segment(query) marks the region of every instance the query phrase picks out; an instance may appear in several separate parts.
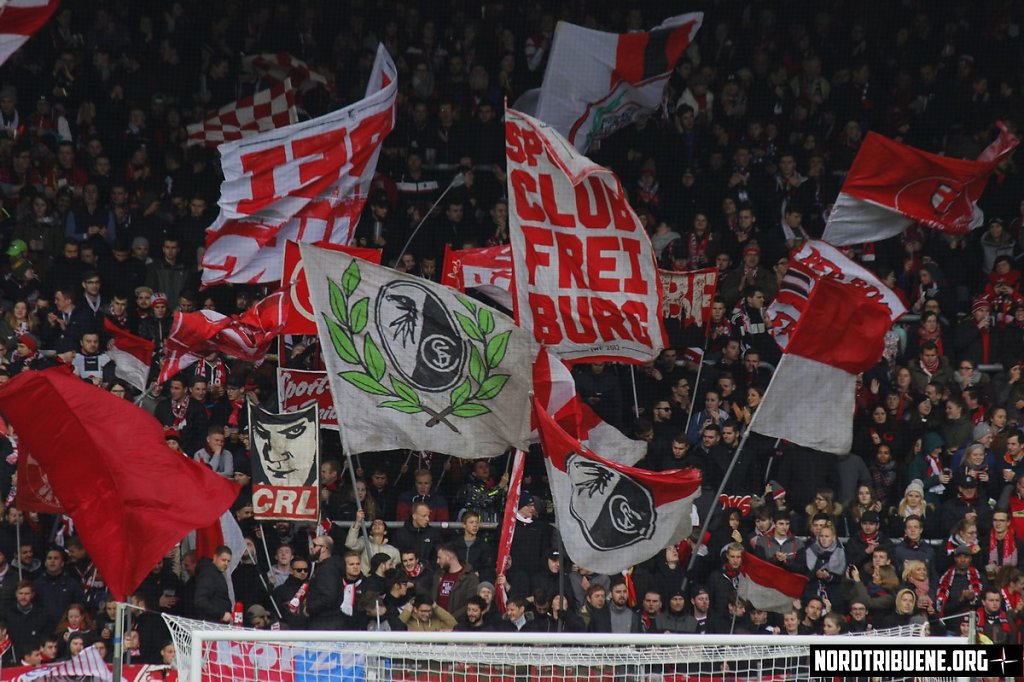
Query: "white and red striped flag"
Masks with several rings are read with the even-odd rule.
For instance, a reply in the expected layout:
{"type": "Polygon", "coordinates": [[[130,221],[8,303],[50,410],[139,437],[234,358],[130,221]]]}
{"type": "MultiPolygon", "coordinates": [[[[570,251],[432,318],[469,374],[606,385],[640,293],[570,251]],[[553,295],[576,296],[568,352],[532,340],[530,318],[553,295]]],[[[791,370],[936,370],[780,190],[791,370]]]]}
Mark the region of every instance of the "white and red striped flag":
{"type": "Polygon", "coordinates": [[[1020,141],[999,121],[999,137],[974,161],[938,156],[895,142],[875,133],[867,135],[853,163],[829,218],[822,239],[834,245],[869,243],[895,236],[915,222],[949,234],[964,234],[983,223],[983,216],[977,204],[990,175],[1003,158],[1012,153],[1020,141]]]}
{"type": "Polygon", "coordinates": [[[38,667],[16,677],[14,682],[36,682],[44,680],[63,680],[87,678],[109,682],[113,680],[113,674],[96,645],[83,649],[79,654],[64,662],[38,667]]]}
{"type": "Polygon", "coordinates": [[[306,62],[286,52],[277,53],[263,53],[246,56],[242,58],[242,70],[254,72],[262,78],[272,83],[282,83],[289,78],[299,91],[305,91],[321,85],[329,89],[333,89],[333,82],[322,72],[309,66],[306,62]]]}
{"type": "Polygon", "coordinates": [[[661,104],[665,87],[676,64],[686,51],[702,24],[703,14],[698,12],[671,17],[650,32],[615,34],[590,29],[565,22],[558,22],[552,43],[551,52],[538,97],[535,117],[551,125],[582,153],[594,142],[657,110],[661,104]]]}
{"type": "Polygon", "coordinates": [[[770,330],[784,352],[751,427],[755,432],[792,441],[809,448],[841,454],[850,452],[852,441],[856,375],[873,367],[881,360],[885,336],[895,321],[906,312],[898,297],[870,272],[844,256],[839,250],[823,242],[812,240],[790,254],[788,271],[769,310],[772,326],[770,330]]]}
{"type": "Polygon", "coordinates": [[[793,609],[793,601],[801,598],[809,578],[762,560],[749,552],[745,551],[740,569],[737,591],[739,597],[750,602],[754,608],[777,613],[787,613],[793,609]]]}
{"type": "Polygon", "coordinates": [[[386,50],[380,47],[364,100],[312,120],[261,133],[219,146],[225,180],[221,185],[220,214],[207,231],[206,248],[202,262],[204,287],[220,283],[254,283],[276,281],[281,275],[285,240],[348,245],[366,200],[382,142],[394,126],[397,89],[397,70],[386,50]]]}
{"type": "Polygon", "coordinates": [[[48,21],[60,3],[60,0],[9,0],[0,7],[0,64],[2,64],[48,21]]]}
{"type": "Polygon", "coordinates": [[[676,271],[659,269],[658,274],[662,285],[663,303],[663,317],[670,319],[679,319],[683,326],[695,325],[707,330],[711,316],[711,311],[718,282],[719,271],[715,267],[693,271],[676,271]]]}
{"type": "Polygon", "coordinates": [[[654,472],[622,465],[601,457],[582,445],[555,422],[534,398],[534,406],[557,518],[565,520],[561,535],[567,553],[573,562],[598,573],[609,574],[629,569],[689,536],[693,526],[692,514],[693,502],[701,493],[701,472],[696,469],[688,469],[654,472]]]}
{"type": "MultiPolygon", "coordinates": [[[[550,416],[567,432],[578,437],[580,441],[606,458],[630,466],[646,456],[647,442],[629,438],[618,429],[604,421],[591,407],[579,399],[571,373],[564,363],[546,349],[541,348],[534,363],[533,371],[534,395],[550,416]]],[[[539,438],[535,426],[530,440],[537,442],[539,438]]]]}
{"type": "Polygon", "coordinates": [[[225,142],[237,140],[258,133],[285,127],[298,121],[294,91],[288,78],[282,82],[275,84],[270,88],[226,105],[204,121],[187,126],[188,145],[200,144],[209,147],[216,147],[225,142]]]}
{"type": "MultiPolygon", "coordinates": [[[[525,464],[525,452],[521,450],[516,450],[511,468],[505,507],[496,560],[496,575],[503,576],[509,567],[507,565],[513,541],[516,524],[516,516],[522,491],[522,481],[525,464]]],[[[505,589],[498,588],[495,597],[499,613],[504,613],[506,609],[507,594],[505,589]]]]}
{"type": "Polygon", "coordinates": [[[229,317],[215,311],[203,310],[189,313],[175,312],[170,332],[164,343],[164,354],[158,383],[166,381],[201,359],[205,355],[215,350],[237,358],[255,362],[262,361],[273,341],[283,330],[287,290],[280,290],[258,302],[242,314],[229,317]]]}
{"type": "Polygon", "coordinates": [[[468,288],[474,288],[495,302],[509,310],[513,308],[512,279],[512,248],[510,244],[500,246],[455,250],[446,245],[444,262],[441,277],[442,283],[464,292],[468,288]]]}
{"type": "Polygon", "coordinates": [[[104,330],[111,338],[110,345],[106,351],[115,364],[115,375],[140,391],[145,392],[148,386],[148,379],[151,366],[153,361],[154,345],[152,341],[135,335],[113,324],[108,318],[104,318],[104,330]]]}

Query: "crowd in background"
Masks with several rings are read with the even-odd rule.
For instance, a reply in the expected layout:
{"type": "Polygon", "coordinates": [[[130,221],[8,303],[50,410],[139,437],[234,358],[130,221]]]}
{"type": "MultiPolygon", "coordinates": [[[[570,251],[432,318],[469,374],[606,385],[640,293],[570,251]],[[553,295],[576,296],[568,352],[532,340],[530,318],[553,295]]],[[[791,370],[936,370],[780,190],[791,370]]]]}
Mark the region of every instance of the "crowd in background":
{"type": "MultiPolygon", "coordinates": [[[[509,570],[495,571],[496,530],[479,527],[502,519],[508,483],[506,459],[479,462],[418,453],[363,454],[354,488],[335,433],[323,432],[320,500],[331,531],[321,536],[298,524],[253,522],[246,401],[277,409],[273,361],[257,367],[212,354],[141,401],[166,426],[168,445],[244,485],[233,509],[251,546],[231,578],[246,624],[260,627],[558,630],[597,632],[743,632],[832,634],[927,621],[933,633],[961,633],[963,612],[976,611],[981,637],[1016,642],[1024,609],[1024,419],[1024,299],[1020,275],[1024,185],[1013,156],[999,165],[980,201],[986,224],[967,235],[951,236],[916,226],[887,241],[846,250],[895,289],[912,313],[889,333],[884,359],[859,382],[853,452],[839,457],[753,435],[726,485],[727,500],[681,589],[696,536],[619,576],[594,575],[559,553],[552,505],[539,453],[529,457],[509,570]],[[743,550],[810,578],[806,592],[790,613],[768,615],[735,595],[743,550]],[[509,595],[505,616],[494,605],[499,590],[509,595]],[[445,533],[429,524],[452,520],[445,533]]],[[[398,123],[384,147],[356,241],[383,249],[386,264],[437,282],[444,248],[508,244],[502,111],[542,80],[557,20],[615,32],[647,30],[668,16],[664,3],[262,2],[87,3],[72,0],[0,69],[0,241],[7,256],[0,284],[0,382],[22,371],[69,363],[81,378],[132,401],[138,393],[115,376],[102,329],[104,319],[162,345],[175,311],[242,312],[267,289],[224,285],[200,291],[198,264],[220,192],[217,151],[186,144],[185,125],[266,85],[241,69],[240,54],[288,52],[329,76],[334,84],[301,92],[300,117],[313,117],[361,98],[378,42],[387,46],[399,69],[398,123]],[[430,211],[457,171],[466,180],[430,211]],[[401,259],[402,246],[423,219],[425,223],[401,259]]],[[[704,12],[704,26],[669,80],[661,110],[593,146],[588,155],[618,173],[665,269],[719,268],[721,278],[708,330],[668,325],[673,345],[635,373],[604,362],[575,367],[579,394],[604,420],[649,443],[641,466],[657,470],[691,466],[704,470],[703,518],[780,357],[767,314],[793,247],[821,234],[842,181],[869,130],[930,152],[972,159],[993,139],[997,119],[1017,130],[1023,63],[1020,0],[878,3],[724,0],[685,7],[704,12]],[[707,347],[699,370],[686,348],[707,347]]],[[[95,641],[111,649],[113,606],[90,559],[65,518],[24,514],[12,504],[17,436],[1,438],[0,489],[7,501],[0,525],[0,647],[5,665],[67,657],[95,641]]],[[[209,560],[176,547],[131,598],[140,609],[126,647],[139,661],[164,662],[174,657],[159,612],[230,622],[240,613],[226,591],[224,552],[209,560]]],[[[315,369],[316,339],[294,338],[279,364],[315,369]]]]}

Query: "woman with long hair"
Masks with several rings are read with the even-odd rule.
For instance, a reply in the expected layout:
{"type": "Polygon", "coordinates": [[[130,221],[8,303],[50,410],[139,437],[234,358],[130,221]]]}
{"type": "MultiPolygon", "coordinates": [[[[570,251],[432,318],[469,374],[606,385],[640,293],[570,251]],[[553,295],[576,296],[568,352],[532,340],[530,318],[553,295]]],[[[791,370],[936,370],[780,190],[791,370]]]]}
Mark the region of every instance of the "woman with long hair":
{"type": "Polygon", "coordinates": [[[904,584],[914,589],[917,600],[918,607],[930,614],[934,614],[934,588],[931,584],[927,566],[923,561],[910,559],[904,562],[902,577],[904,584]]]}

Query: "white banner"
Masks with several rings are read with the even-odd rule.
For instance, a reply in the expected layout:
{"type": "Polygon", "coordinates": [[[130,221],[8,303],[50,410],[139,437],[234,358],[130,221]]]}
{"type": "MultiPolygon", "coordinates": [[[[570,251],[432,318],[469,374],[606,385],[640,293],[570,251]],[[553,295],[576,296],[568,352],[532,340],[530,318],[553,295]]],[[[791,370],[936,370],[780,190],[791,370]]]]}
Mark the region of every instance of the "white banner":
{"type": "Polygon", "coordinates": [[[661,316],[661,290],[653,248],[614,173],[581,155],[550,126],[514,110],[506,111],[510,234],[513,250],[516,313],[522,328],[533,329],[536,340],[567,362],[601,359],[641,363],[655,358],[667,343],[661,316]]]}

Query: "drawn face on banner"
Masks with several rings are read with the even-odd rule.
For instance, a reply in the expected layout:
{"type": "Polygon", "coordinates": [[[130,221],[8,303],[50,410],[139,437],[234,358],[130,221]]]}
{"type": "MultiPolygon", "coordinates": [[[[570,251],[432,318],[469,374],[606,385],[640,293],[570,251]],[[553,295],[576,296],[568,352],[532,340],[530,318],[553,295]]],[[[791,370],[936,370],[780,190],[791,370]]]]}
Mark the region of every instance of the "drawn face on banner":
{"type": "Polygon", "coordinates": [[[315,419],[316,407],[299,412],[277,415],[258,410],[253,411],[252,438],[253,451],[257,454],[264,475],[266,485],[295,487],[315,485],[317,472],[318,431],[315,419]]]}

